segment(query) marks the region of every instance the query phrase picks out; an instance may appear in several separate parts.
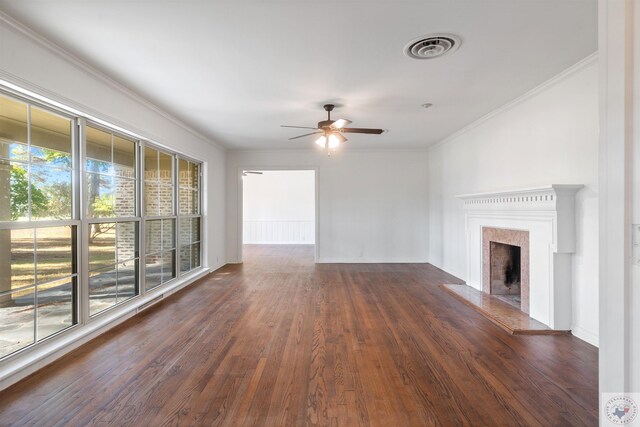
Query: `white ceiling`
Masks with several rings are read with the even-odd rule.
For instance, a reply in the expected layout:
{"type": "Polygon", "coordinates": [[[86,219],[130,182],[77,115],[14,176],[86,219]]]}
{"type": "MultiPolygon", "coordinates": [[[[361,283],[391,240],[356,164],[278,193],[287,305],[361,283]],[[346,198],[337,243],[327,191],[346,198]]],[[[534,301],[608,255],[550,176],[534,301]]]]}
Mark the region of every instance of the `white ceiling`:
{"type": "Polygon", "coordinates": [[[286,140],[299,132],[278,127],[282,124],[313,126],[326,115],[320,106],[328,101],[341,105],[333,116],[351,119],[355,127],[378,127],[390,130],[381,136],[349,135],[350,148],[413,148],[432,144],[524,93],[597,50],[597,0],[560,0],[318,1],[314,0],[266,1],[141,0],[133,1],[84,0],[0,0],[1,9],[224,146],[234,149],[309,148],[313,139],[286,140]],[[404,44],[417,37],[436,32],[454,33],[464,40],[458,52],[436,60],[416,61],[403,56],[404,44]],[[426,110],[419,106],[428,101],[435,106],[426,110]]]}

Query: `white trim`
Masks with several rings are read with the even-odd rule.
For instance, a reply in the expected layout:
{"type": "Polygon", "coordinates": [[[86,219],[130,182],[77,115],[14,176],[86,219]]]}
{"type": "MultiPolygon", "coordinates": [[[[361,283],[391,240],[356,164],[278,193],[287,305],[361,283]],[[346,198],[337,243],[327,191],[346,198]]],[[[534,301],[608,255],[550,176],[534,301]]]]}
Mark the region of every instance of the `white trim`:
{"type": "MultiPolygon", "coordinates": [[[[638,204],[639,166],[637,159],[640,143],[637,122],[640,99],[636,95],[640,80],[640,47],[636,43],[640,29],[640,2],[636,0],[599,0],[598,19],[600,59],[600,88],[599,219],[599,375],[600,407],[604,406],[603,394],[632,392],[640,390],[639,361],[637,343],[640,336],[637,292],[640,273],[637,265],[632,264],[633,246],[632,224],[639,218],[638,204]]],[[[601,410],[600,420],[602,425],[609,423],[601,410]]]]}
{"type": "Polygon", "coordinates": [[[292,219],[283,219],[281,220],[243,220],[243,244],[315,244],[315,219],[304,220],[292,219]]]}
{"type": "Polygon", "coordinates": [[[167,286],[160,286],[149,292],[144,296],[135,297],[131,301],[113,309],[101,316],[84,325],[80,324],[70,330],[40,344],[17,354],[13,357],[9,357],[0,364],[0,390],[3,390],[75,349],[118,325],[137,314],[139,307],[161,295],[163,300],[170,295],[186,287],[201,278],[225,265],[221,264],[212,269],[204,268],[183,277],[167,286]]]}
{"type": "Polygon", "coordinates": [[[494,192],[489,192],[457,196],[458,198],[463,200],[467,221],[471,218],[501,218],[514,218],[530,220],[534,217],[553,218],[553,235],[554,250],[560,253],[574,253],[576,237],[575,224],[575,195],[585,186],[581,185],[565,185],[553,184],[534,188],[494,192]]]}
{"type": "MultiPolygon", "coordinates": [[[[96,78],[142,105],[158,114],[184,130],[224,152],[227,148],[215,142],[212,138],[207,136],[138,94],[134,91],[89,64],[31,29],[4,12],[0,11],[0,21],[7,23],[8,27],[26,36],[76,67],[96,78]]],[[[31,91],[33,87],[36,93],[44,93],[49,98],[62,100],[62,104],[76,107],[77,103],[53,93],[0,69],[0,78],[11,84],[31,91]]],[[[120,122],[110,117],[109,122],[120,122]]],[[[93,111],[82,106],[80,110],[93,111]]],[[[108,116],[101,114],[97,116],[108,116]]]]}
{"type": "Polygon", "coordinates": [[[495,192],[489,192],[458,196],[464,202],[467,255],[467,268],[466,279],[469,285],[482,291],[483,269],[483,227],[525,230],[529,232],[530,242],[529,248],[531,285],[530,290],[530,316],[554,329],[567,330],[571,327],[572,317],[572,296],[568,285],[573,282],[571,270],[572,256],[575,251],[575,195],[584,186],[580,185],[563,185],[553,184],[539,187],[495,192]]]}
{"type": "Polygon", "coordinates": [[[310,243],[307,241],[282,241],[278,242],[264,241],[248,241],[250,242],[245,242],[244,245],[299,245],[314,246],[314,243],[310,243]]]}
{"type": "MultiPolygon", "coordinates": [[[[317,153],[326,157],[327,153],[324,149],[315,147],[302,147],[295,149],[281,149],[277,148],[269,149],[262,148],[250,149],[235,149],[231,148],[227,149],[227,153],[234,153],[277,154],[289,154],[312,153],[317,153]]],[[[356,153],[360,154],[365,153],[377,153],[400,152],[424,152],[428,151],[428,147],[404,148],[393,147],[385,148],[354,148],[351,146],[348,148],[342,145],[337,152],[332,152],[332,156],[337,156],[346,153],[356,153]]]]}
{"type": "Polygon", "coordinates": [[[561,184],[551,184],[537,187],[531,187],[520,189],[515,189],[467,194],[455,196],[458,198],[465,200],[485,200],[497,197],[507,198],[512,197],[536,195],[552,195],[555,193],[567,193],[572,194],[578,191],[584,187],[583,185],[561,184]]]}
{"type": "Polygon", "coordinates": [[[426,147],[427,151],[431,151],[456,139],[460,136],[468,132],[494,117],[534,97],[564,80],[570,76],[578,72],[597,61],[598,57],[598,52],[596,51],[585,58],[539,85],[520,96],[483,116],[467,125],[443,139],[426,147]]]}
{"type": "Polygon", "coordinates": [[[319,258],[317,263],[325,263],[330,264],[337,263],[360,264],[428,264],[428,260],[424,258],[374,258],[342,257],[335,258],[329,257],[324,258],[319,258]]]}
{"type": "Polygon", "coordinates": [[[596,347],[599,345],[599,341],[598,334],[575,324],[573,324],[571,328],[571,333],[576,337],[596,347]]]}

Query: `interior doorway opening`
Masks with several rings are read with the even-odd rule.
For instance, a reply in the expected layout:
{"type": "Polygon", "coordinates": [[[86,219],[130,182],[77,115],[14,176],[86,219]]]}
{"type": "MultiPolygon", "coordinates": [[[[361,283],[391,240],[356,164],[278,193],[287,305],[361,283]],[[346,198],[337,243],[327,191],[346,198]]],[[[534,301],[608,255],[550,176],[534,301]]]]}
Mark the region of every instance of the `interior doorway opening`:
{"type": "Polygon", "coordinates": [[[302,250],[316,261],[317,229],[317,207],[316,170],[279,170],[255,168],[243,168],[239,171],[242,187],[240,233],[240,259],[244,261],[247,254],[268,253],[264,250],[273,245],[287,245],[293,249],[302,250]]]}

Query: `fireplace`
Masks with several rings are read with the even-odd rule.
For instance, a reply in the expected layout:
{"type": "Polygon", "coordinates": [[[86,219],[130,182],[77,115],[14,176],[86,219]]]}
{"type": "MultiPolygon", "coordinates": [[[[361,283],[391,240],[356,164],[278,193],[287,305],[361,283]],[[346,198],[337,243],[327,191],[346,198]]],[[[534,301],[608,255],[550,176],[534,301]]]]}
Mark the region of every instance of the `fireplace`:
{"type": "Polygon", "coordinates": [[[583,186],[551,184],[539,187],[460,195],[465,211],[465,222],[467,246],[467,273],[465,278],[468,285],[486,293],[491,293],[491,276],[490,261],[491,241],[520,247],[520,285],[521,299],[520,308],[532,318],[556,330],[570,330],[572,325],[572,262],[576,247],[575,230],[575,195],[583,186]]]}
{"type": "Polygon", "coordinates": [[[527,313],[529,312],[529,231],[499,228],[483,227],[483,291],[495,296],[527,313]]]}
{"type": "Polygon", "coordinates": [[[490,293],[500,297],[507,302],[520,308],[521,298],[521,248],[518,246],[490,241],[490,293]]]}

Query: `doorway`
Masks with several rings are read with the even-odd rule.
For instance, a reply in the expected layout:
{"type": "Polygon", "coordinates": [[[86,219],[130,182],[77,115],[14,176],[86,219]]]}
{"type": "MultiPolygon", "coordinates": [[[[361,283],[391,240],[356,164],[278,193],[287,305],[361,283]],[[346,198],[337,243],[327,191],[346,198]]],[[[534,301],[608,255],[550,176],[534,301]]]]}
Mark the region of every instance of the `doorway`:
{"type": "Polygon", "coordinates": [[[268,253],[270,248],[282,248],[287,247],[307,254],[317,262],[317,190],[315,169],[284,169],[242,168],[239,170],[241,189],[240,193],[239,250],[241,263],[248,254],[268,253]]]}

